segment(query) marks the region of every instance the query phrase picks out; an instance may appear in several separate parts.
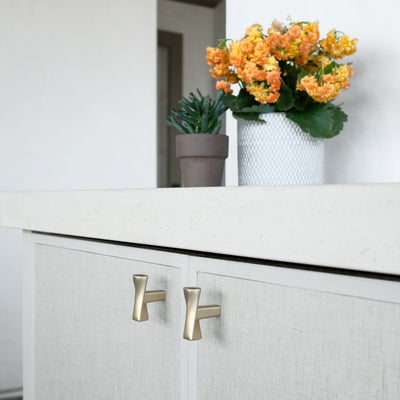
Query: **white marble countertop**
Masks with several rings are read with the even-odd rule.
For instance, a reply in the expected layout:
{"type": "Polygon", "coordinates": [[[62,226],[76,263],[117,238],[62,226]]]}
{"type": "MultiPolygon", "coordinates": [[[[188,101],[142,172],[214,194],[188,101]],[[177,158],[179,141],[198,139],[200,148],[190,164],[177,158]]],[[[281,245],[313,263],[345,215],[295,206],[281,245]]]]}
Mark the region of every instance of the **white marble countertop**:
{"type": "Polygon", "coordinates": [[[0,192],[0,226],[13,227],[35,231],[198,251],[355,270],[400,275],[400,184],[363,184],[278,187],[242,187],[113,190],[36,192],[0,192]]]}

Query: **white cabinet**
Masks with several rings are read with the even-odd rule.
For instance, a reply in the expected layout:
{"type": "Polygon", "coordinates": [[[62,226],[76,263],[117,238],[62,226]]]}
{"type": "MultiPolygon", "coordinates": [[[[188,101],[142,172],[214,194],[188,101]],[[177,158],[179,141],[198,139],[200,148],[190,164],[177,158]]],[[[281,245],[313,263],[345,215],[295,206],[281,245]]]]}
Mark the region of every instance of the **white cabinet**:
{"type": "Polygon", "coordinates": [[[187,265],[187,256],[79,240],[41,235],[31,235],[30,247],[34,255],[34,285],[31,289],[34,305],[31,344],[35,351],[28,370],[30,382],[24,397],[40,400],[119,399],[181,399],[181,300],[182,294],[181,267],[187,265]],[[141,323],[132,320],[134,289],[132,274],[148,274],[147,290],[164,289],[167,293],[165,301],[148,304],[149,320],[141,323]]]}
{"type": "Polygon", "coordinates": [[[394,281],[285,267],[209,258],[93,241],[26,233],[26,274],[28,285],[25,315],[26,332],[32,332],[25,337],[25,400],[102,399],[240,400],[245,399],[308,400],[394,400],[400,398],[400,282],[394,281]],[[220,304],[222,312],[221,317],[200,321],[203,339],[195,343],[182,339],[185,310],[183,286],[198,286],[202,288],[200,304],[220,304]],[[149,275],[148,290],[166,289],[166,301],[149,304],[149,321],[140,323],[131,320],[134,295],[132,276],[134,272],[149,275]]]}
{"type": "Polygon", "coordinates": [[[190,262],[198,272],[197,284],[204,289],[203,301],[220,304],[222,309],[221,319],[217,323],[203,324],[203,340],[198,343],[197,356],[198,400],[223,399],[335,400],[394,400],[400,398],[400,283],[348,276],[218,260],[195,258],[190,262]]]}

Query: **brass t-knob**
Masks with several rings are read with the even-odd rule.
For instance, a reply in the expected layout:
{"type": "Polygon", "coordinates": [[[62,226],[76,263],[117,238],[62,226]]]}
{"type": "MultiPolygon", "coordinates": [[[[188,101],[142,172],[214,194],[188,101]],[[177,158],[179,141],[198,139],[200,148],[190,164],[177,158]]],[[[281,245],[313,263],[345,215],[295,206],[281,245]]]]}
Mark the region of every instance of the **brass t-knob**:
{"type": "Polygon", "coordinates": [[[146,291],[147,281],[148,283],[148,275],[134,274],[133,279],[135,290],[135,297],[133,314],[132,319],[139,322],[148,320],[150,318],[148,316],[147,303],[165,300],[166,298],[166,290],[158,290],[146,291]]]}
{"type": "Polygon", "coordinates": [[[201,292],[201,289],[197,287],[184,287],[184,293],[186,304],[186,315],[184,331],[183,338],[192,341],[196,340],[200,340],[202,337],[200,327],[199,320],[207,318],[216,317],[221,315],[221,307],[218,305],[198,306],[201,292]]]}

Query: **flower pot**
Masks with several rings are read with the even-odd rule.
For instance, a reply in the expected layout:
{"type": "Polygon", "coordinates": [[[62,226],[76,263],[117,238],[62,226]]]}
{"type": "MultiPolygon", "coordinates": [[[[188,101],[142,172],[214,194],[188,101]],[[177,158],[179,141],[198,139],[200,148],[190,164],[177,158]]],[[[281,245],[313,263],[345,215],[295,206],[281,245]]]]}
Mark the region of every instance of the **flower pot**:
{"type": "Polygon", "coordinates": [[[324,171],[324,139],[315,138],[305,132],[295,123],[287,118],[285,113],[268,113],[259,115],[266,122],[238,120],[238,161],[239,185],[263,186],[268,185],[289,185],[322,184],[324,171]]]}
{"type": "Polygon", "coordinates": [[[201,133],[199,134],[184,134],[176,136],[176,154],[180,162],[183,184],[186,187],[221,186],[225,161],[228,155],[228,136],[219,134],[213,134],[201,133]]]}

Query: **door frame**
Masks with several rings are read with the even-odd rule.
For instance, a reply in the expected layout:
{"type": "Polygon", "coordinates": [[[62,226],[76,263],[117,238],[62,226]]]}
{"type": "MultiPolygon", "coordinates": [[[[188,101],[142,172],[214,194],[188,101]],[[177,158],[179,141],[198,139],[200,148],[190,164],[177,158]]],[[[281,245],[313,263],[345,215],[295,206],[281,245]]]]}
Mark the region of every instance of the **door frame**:
{"type": "MultiPolygon", "coordinates": [[[[183,34],[162,30],[158,30],[158,46],[165,47],[168,49],[168,97],[168,112],[173,108],[177,108],[182,97],[183,85],[183,34]]],[[[158,186],[177,187],[181,186],[181,180],[179,164],[175,154],[175,137],[178,131],[168,126],[168,142],[167,146],[168,150],[168,165],[166,166],[168,170],[168,183],[158,181],[158,186]]],[[[164,167],[159,165],[157,169],[164,167]]]]}

